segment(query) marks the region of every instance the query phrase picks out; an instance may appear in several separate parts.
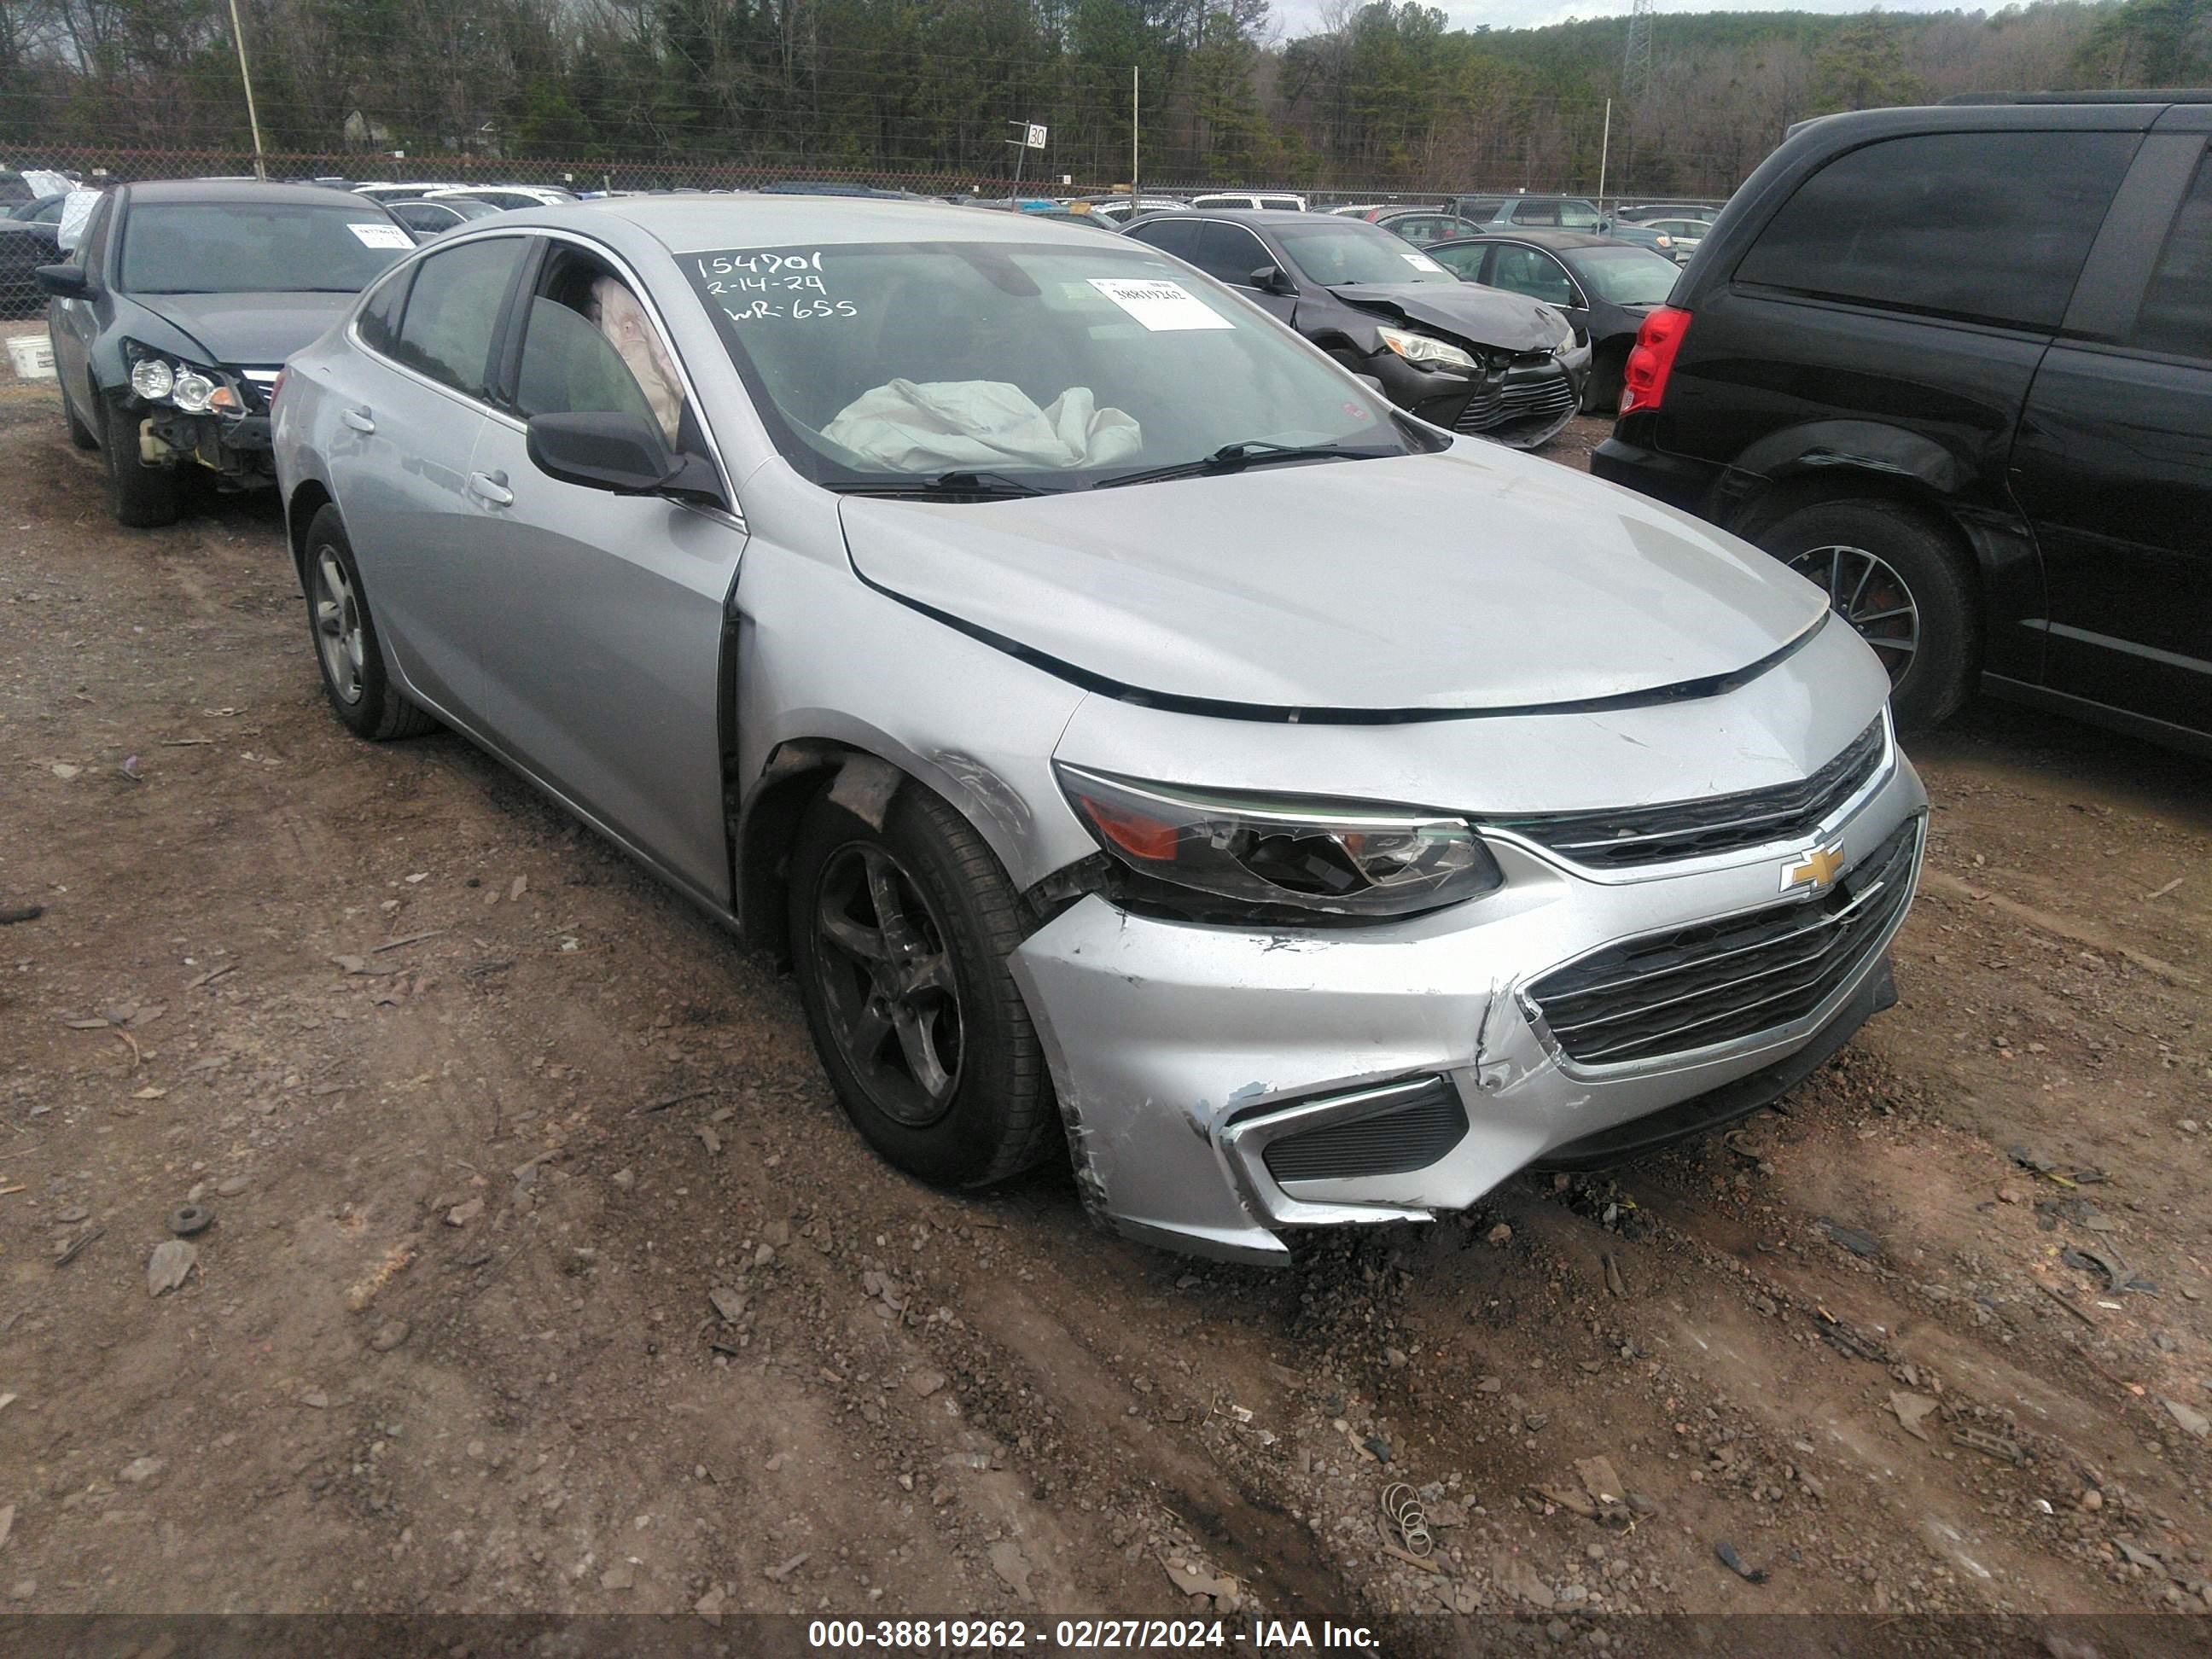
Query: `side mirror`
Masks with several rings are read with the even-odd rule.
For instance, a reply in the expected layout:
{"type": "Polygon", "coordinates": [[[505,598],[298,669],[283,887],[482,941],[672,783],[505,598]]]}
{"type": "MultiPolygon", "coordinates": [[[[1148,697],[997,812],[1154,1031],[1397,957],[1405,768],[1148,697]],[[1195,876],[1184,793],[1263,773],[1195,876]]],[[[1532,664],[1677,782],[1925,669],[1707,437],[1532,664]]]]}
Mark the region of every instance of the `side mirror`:
{"type": "Polygon", "coordinates": [[[1275,264],[1271,264],[1254,269],[1248,279],[1252,287],[1264,293],[1282,295],[1295,295],[1296,289],[1290,278],[1275,264]]]}
{"type": "Polygon", "coordinates": [[[59,298],[82,298],[91,292],[93,285],[90,275],[82,266],[70,264],[56,264],[38,266],[33,275],[37,286],[47,295],[59,298]]]}
{"type": "Polygon", "coordinates": [[[657,425],[647,417],[626,412],[545,414],[529,420],[526,429],[526,452],[533,465],[548,476],[565,483],[622,495],[669,493],[720,498],[712,466],[699,458],[672,453],[657,425]]]}

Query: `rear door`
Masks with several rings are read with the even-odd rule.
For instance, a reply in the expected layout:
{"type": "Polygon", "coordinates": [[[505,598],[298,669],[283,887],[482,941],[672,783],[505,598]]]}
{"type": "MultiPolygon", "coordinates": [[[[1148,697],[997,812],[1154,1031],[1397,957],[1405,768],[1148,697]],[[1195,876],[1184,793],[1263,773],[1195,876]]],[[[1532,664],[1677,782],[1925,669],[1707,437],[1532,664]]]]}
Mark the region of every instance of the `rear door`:
{"type": "MultiPolygon", "coordinates": [[[[2212,162],[2203,134],[2161,128],[2147,143],[2112,212],[2069,319],[2069,334],[2047,354],[2032,387],[2011,462],[2014,489],[2033,525],[2045,564],[2049,596],[2046,684],[2054,690],[2212,734],[2212,162]]],[[[2197,127],[2212,125],[2212,111],[2176,112],[2197,127]]]]}
{"type": "Polygon", "coordinates": [[[332,357],[329,391],[335,411],[327,453],[332,485],[384,641],[411,686],[441,713],[471,726],[482,722],[475,635],[480,609],[499,606],[475,537],[468,464],[486,416],[492,349],[528,240],[512,234],[471,240],[432,253],[376,291],[356,330],[362,349],[332,357]],[[402,281],[407,292],[389,297],[386,290],[402,281]]]}

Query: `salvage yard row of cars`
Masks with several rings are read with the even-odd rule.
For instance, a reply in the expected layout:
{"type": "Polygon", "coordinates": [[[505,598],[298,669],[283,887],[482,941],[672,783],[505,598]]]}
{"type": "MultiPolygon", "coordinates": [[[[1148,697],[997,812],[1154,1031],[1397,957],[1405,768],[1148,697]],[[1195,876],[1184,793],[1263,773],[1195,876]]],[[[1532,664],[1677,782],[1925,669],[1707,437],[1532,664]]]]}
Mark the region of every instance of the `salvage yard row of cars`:
{"type": "Polygon", "coordinates": [[[1423,1218],[1465,1206],[1521,1168],[1595,1166],[1739,1117],[1792,1087],[1896,997],[1887,956],[1918,879],[1928,803],[1897,738],[1900,716],[1939,716],[1963,676],[2204,744],[2207,434],[2212,102],[1889,111],[1812,123],[1763,165],[1639,325],[1603,468],[1639,494],[1493,444],[1565,419],[1590,372],[1601,279],[1568,227],[1458,238],[1476,275],[1516,248],[1555,256],[1585,314],[1458,279],[1443,258],[1351,216],[1234,204],[1140,217],[1115,238],[1037,216],[822,196],[643,196],[505,210],[418,243],[372,199],[268,185],[138,185],[107,192],[74,260],[47,270],[71,437],[102,447],[118,514],[150,523],[174,507],[140,475],[252,451],[276,488],[331,712],[371,741],[449,727],[479,744],[793,971],[823,1066],[859,1133],[899,1169],[963,1190],[1067,1156],[1093,1213],[1132,1237],[1237,1261],[1283,1262],[1297,1229],[1423,1218]],[[1978,251],[1945,242],[1963,191],[2019,244],[1978,251]],[[281,355],[251,341],[247,319],[285,311],[302,332],[281,355]],[[2130,671],[2065,678],[2089,641],[2130,671]],[[2062,609],[2103,570],[2102,607],[2062,609]]]}

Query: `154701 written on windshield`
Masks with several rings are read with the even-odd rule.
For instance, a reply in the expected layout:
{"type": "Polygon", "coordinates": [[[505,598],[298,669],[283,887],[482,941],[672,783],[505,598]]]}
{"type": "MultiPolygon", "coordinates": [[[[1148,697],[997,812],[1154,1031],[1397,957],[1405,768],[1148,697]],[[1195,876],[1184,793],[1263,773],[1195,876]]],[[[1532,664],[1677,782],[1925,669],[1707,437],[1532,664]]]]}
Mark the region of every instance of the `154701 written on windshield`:
{"type": "Polygon", "coordinates": [[[860,313],[854,301],[837,297],[830,289],[821,250],[803,251],[732,252],[687,256],[695,283],[705,297],[733,323],[854,319],[860,313]]]}

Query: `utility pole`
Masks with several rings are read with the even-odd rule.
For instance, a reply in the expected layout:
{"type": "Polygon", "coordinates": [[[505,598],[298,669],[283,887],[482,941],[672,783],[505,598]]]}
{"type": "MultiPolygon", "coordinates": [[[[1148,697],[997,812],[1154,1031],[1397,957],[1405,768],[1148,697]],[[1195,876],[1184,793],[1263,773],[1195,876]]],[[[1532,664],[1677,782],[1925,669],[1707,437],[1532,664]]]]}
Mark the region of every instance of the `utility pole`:
{"type": "Polygon", "coordinates": [[[1131,179],[1130,183],[1131,201],[1130,217],[1133,218],[1139,211],[1139,181],[1140,66],[1132,65],[1131,179]]]}
{"type": "Polygon", "coordinates": [[[241,77],[253,143],[255,173],[258,179],[265,181],[267,177],[262,137],[258,124],[246,54],[236,0],[229,0],[229,11],[240,69],[241,77]]]}
{"type": "Polygon", "coordinates": [[[1601,166],[1597,205],[1601,215],[1605,212],[1607,174],[1609,158],[1609,143],[1611,113],[1613,102],[1609,97],[1606,101],[1601,139],[1601,166]]]}

